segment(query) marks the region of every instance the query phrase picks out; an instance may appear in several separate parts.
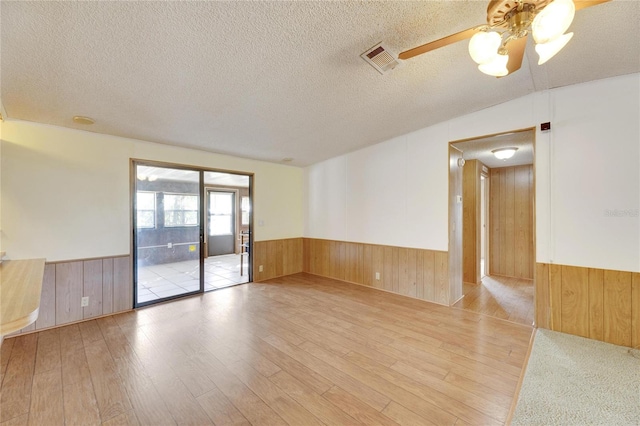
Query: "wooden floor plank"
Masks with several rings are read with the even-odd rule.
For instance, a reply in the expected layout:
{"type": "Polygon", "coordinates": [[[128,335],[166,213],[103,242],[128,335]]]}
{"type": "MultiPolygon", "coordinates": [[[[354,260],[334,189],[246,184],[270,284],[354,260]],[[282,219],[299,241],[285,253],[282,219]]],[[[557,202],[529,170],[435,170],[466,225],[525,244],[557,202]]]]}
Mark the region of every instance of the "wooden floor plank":
{"type": "Polygon", "coordinates": [[[59,368],[34,375],[30,408],[29,413],[29,425],[59,425],[65,423],[61,369],[59,368]]]}
{"type": "Polygon", "coordinates": [[[238,426],[243,425],[248,426],[251,424],[226,397],[226,396],[216,388],[198,397],[197,400],[199,404],[216,426],[238,426]]]}
{"type": "Polygon", "coordinates": [[[79,425],[86,425],[100,424],[101,420],[90,372],[85,353],[84,348],[79,348],[72,352],[67,352],[66,356],[62,358],[62,374],[64,405],[65,419],[66,424],[79,425]]]}
{"type": "Polygon", "coordinates": [[[386,426],[397,426],[397,423],[377,410],[366,404],[361,401],[353,395],[337,386],[336,385],[323,394],[323,397],[352,417],[365,425],[386,426]]]}
{"type": "Polygon", "coordinates": [[[96,342],[104,339],[104,338],[96,320],[92,320],[79,323],[78,326],[82,337],[83,343],[86,346],[90,345],[96,342]]]}
{"type": "Polygon", "coordinates": [[[261,375],[247,363],[243,361],[239,361],[228,366],[229,370],[233,373],[249,388],[264,401],[281,417],[288,423],[292,425],[323,425],[312,414],[298,403],[285,392],[267,378],[261,375]]]}
{"type": "Polygon", "coordinates": [[[275,384],[302,406],[322,421],[329,424],[344,425],[355,425],[360,424],[355,419],[347,415],[341,410],[331,404],[331,403],[284,371],[281,371],[268,378],[275,384]]]}
{"type": "Polygon", "coordinates": [[[425,425],[438,425],[430,421],[429,420],[419,416],[401,405],[393,401],[392,400],[389,404],[382,412],[384,414],[395,421],[399,424],[404,426],[425,425]]]}
{"type": "Polygon", "coordinates": [[[0,402],[0,422],[4,422],[29,412],[31,400],[33,378],[35,367],[35,362],[38,334],[31,334],[29,335],[14,337],[15,341],[2,383],[0,402]]]}
{"type": "Polygon", "coordinates": [[[122,380],[118,374],[114,362],[104,341],[100,341],[92,345],[85,348],[85,352],[92,380],[97,403],[100,412],[101,420],[104,422],[129,411],[132,407],[122,384],[122,380]]]}
{"type": "Polygon", "coordinates": [[[0,347],[0,374],[2,375],[5,373],[7,365],[8,365],[12,350],[16,339],[8,339],[5,341],[3,341],[0,347]]]}
{"type": "Polygon", "coordinates": [[[480,284],[463,283],[463,289],[464,297],[453,306],[459,308],[492,316],[530,326],[533,322],[534,289],[532,280],[491,275],[483,277],[480,284]]]}
{"type": "Polygon", "coordinates": [[[0,423],[1,426],[28,426],[29,415],[28,413],[0,423]]]}
{"type": "Polygon", "coordinates": [[[39,374],[45,372],[61,368],[61,356],[59,330],[55,329],[51,329],[40,333],[39,332],[35,368],[35,374],[39,374]]]}
{"type": "MultiPolygon", "coordinates": [[[[275,411],[227,369],[216,359],[212,356],[204,354],[195,354],[193,358],[202,373],[207,375],[211,379],[224,395],[239,411],[251,424],[277,425],[285,425],[286,423],[275,411]]],[[[202,399],[199,400],[202,406],[202,399]]]]}
{"type": "Polygon", "coordinates": [[[369,386],[336,368],[330,364],[318,359],[311,354],[298,347],[293,347],[276,336],[270,336],[265,340],[290,356],[342,388],[358,399],[368,404],[376,410],[382,410],[390,401],[390,399],[374,388],[369,386]]]}
{"type": "Polygon", "coordinates": [[[461,309],[450,308],[313,275],[298,274],[261,283],[239,286],[30,335],[9,338],[2,346],[0,369],[2,376],[1,422],[11,424],[148,425],[152,424],[279,425],[323,424],[330,425],[502,424],[510,406],[530,341],[531,327],[512,322],[517,315],[492,302],[482,308],[483,296],[468,297],[469,304],[486,313],[501,316],[508,321],[461,309]]]}
{"type": "Polygon", "coordinates": [[[137,418],[133,410],[131,410],[114,417],[107,421],[102,423],[103,426],[140,426],[140,423],[137,418]]]}

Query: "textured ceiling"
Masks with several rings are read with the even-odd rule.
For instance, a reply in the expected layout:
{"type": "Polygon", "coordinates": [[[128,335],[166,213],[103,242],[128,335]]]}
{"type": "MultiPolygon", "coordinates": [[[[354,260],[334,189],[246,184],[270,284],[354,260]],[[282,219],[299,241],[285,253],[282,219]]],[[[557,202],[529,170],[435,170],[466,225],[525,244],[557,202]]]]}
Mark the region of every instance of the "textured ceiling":
{"type": "Polygon", "coordinates": [[[294,165],[310,164],[539,90],[640,71],[640,2],[616,0],[610,3],[577,12],[571,29],[577,35],[555,59],[540,67],[530,41],[521,71],[499,80],[480,73],[468,55],[466,41],[409,60],[388,74],[381,75],[358,56],[381,40],[395,53],[485,22],[486,1],[342,2],[151,2],[95,1],[89,2],[1,1],[1,97],[9,118],[33,121],[277,162],[291,156],[294,165]],[[71,122],[74,114],[94,117],[96,124],[88,128],[71,122]]]}
{"type": "Polygon", "coordinates": [[[477,159],[490,168],[495,168],[506,167],[529,164],[533,164],[534,156],[533,143],[535,136],[533,130],[525,131],[475,139],[462,142],[453,143],[454,146],[463,152],[463,158],[467,160],[477,159]],[[491,151],[493,150],[508,147],[514,147],[518,149],[512,158],[505,160],[498,160],[491,151]]]}

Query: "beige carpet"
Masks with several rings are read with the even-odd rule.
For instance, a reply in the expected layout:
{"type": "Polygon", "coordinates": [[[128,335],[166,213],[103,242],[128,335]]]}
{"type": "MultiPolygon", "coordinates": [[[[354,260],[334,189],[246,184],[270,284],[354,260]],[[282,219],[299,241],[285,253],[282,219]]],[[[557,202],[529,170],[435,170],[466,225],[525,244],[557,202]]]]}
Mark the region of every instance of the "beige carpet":
{"type": "Polygon", "coordinates": [[[536,334],[517,405],[512,421],[514,425],[640,425],[640,351],[552,331],[539,329],[536,334]]]}

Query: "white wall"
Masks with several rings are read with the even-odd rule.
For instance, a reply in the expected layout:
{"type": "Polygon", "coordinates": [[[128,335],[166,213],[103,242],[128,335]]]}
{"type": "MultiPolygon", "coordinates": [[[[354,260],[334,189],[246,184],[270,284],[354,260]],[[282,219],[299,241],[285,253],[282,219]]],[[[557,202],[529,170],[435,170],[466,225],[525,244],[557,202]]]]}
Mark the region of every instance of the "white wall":
{"type": "Polygon", "coordinates": [[[305,236],[311,237],[440,250],[448,250],[448,167],[447,145],[451,141],[536,126],[536,235],[537,261],[617,270],[640,271],[640,219],[635,213],[640,207],[640,74],[632,74],[533,94],[408,134],[307,168],[305,181],[307,186],[305,236]],[[540,132],[539,123],[551,120],[551,132],[540,132]],[[624,216],[605,216],[605,210],[620,210],[624,216]],[[345,214],[335,214],[328,220],[328,207],[345,214]],[[339,173],[334,168],[340,164],[339,173]]]}
{"type": "Polygon", "coordinates": [[[130,253],[130,158],[153,160],[254,173],[254,215],[255,225],[263,220],[264,226],[255,226],[254,233],[256,241],[303,236],[303,172],[300,168],[257,161],[58,127],[19,121],[6,120],[2,125],[1,192],[2,201],[1,212],[2,246],[10,258],[44,257],[51,261],[119,255],[130,253]]]}

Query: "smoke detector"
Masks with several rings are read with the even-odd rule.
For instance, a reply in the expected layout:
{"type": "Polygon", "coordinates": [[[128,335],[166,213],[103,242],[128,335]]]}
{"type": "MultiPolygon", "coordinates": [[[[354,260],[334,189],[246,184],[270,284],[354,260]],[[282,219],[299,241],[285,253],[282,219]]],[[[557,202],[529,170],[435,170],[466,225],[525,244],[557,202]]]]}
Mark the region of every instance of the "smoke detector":
{"type": "Polygon", "coordinates": [[[384,74],[395,68],[399,63],[396,58],[397,56],[389,51],[381,42],[377,44],[360,55],[364,60],[377,70],[380,74],[384,74]]]}

